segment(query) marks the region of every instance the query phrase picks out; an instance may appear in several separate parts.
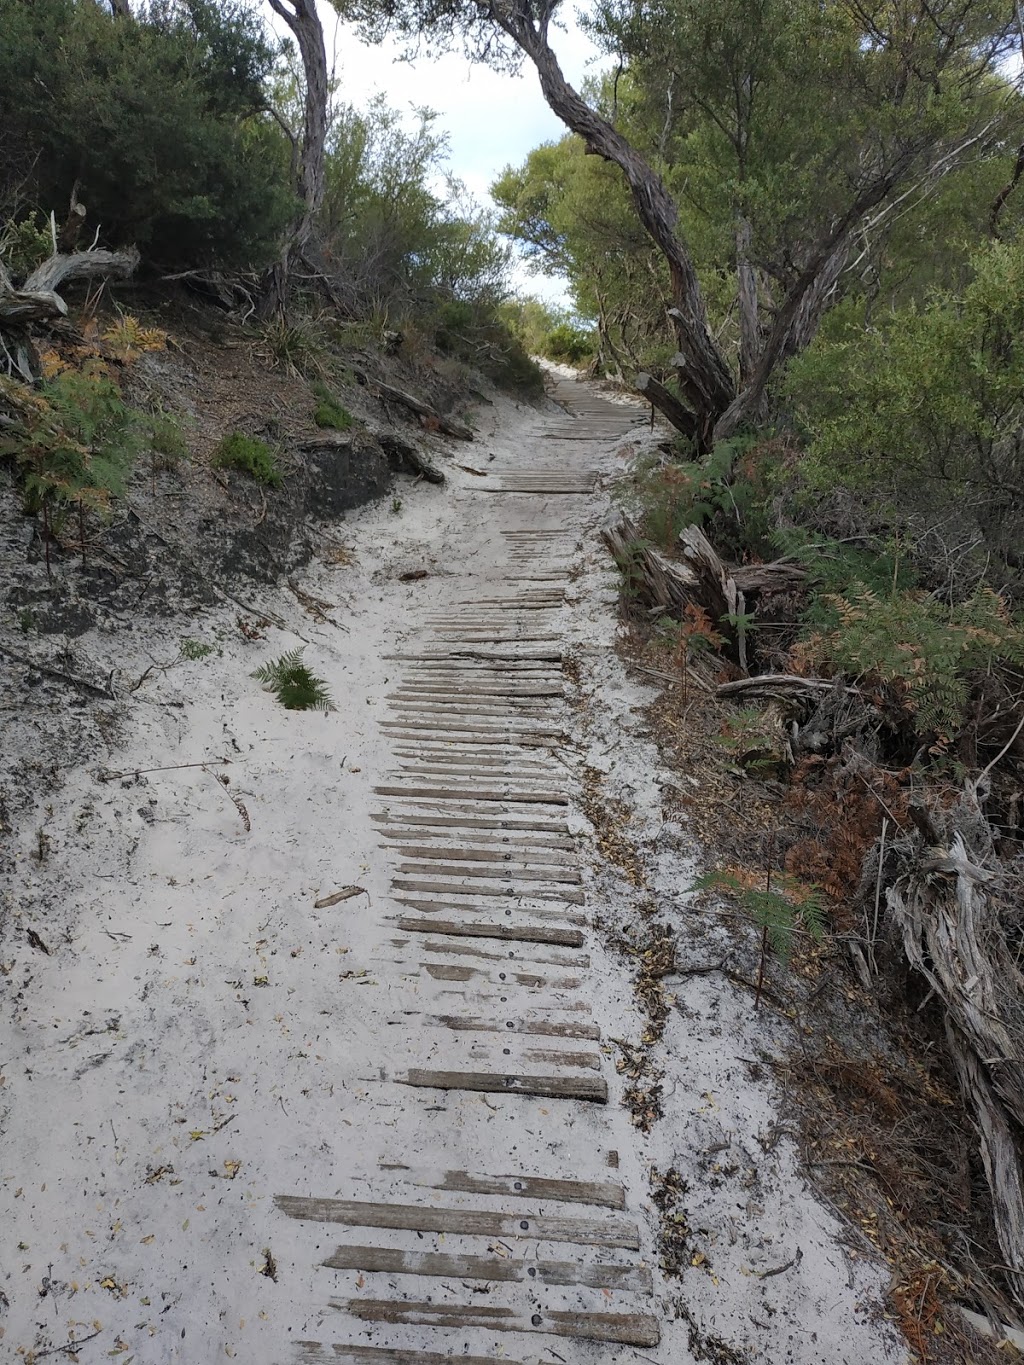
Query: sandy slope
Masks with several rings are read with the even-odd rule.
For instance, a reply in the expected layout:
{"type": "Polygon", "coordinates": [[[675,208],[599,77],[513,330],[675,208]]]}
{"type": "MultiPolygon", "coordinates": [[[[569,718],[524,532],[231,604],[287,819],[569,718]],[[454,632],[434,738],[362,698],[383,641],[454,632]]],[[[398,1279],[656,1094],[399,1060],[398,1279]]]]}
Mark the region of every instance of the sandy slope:
{"type": "MultiPolygon", "coordinates": [[[[416,1041],[381,1057],[382,1021],[415,991],[394,969],[378,920],[388,894],[387,867],[372,820],[373,788],[393,760],[379,721],[400,654],[428,610],[497,542],[502,500],[475,495],[473,476],[450,466],[450,488],[400,487],[400,508],[385,501],[330,531],[355,551],[350,566],[314,561],[298,580],[303,591],[335,604],[329,624],[311,619],[288,590],[261,592],[260,603],[286,623],[251,643],[239,632],[233,608],[85,636],[82,652],[124,681],[140,677],[152,659],[172,661],[185,635],[215,645],[214,654],[154,672],[116,711],[120,732],[107,749],[72,747],[79,721],[72,706],[7,725],[4,759],[74,760],[18,827],[18,859],[7,897],[0,1028],[0,1348],[11,1360],[96,1333],[78,1358],[146,1362],[287,1361],[289,1341],[323,1327],[326,1290],[308,1253],[330,1248],[329,1235],[282,1223],[271,1196],[331,1170],[340,1189],[394,1155],[402,1107],[420,1102],[381,1082],[416,1041]],[[285,713],[249,676],[257,663],[305,641],[307,661],[327,679],[339,709],[330,715],[285,713]],[[367,893],[318,911],[314,901],[350,883],[367,893]],[[211,764],[112,779],[109,774],[206,762],[211,764]],[[431,576],[404,584],[398,574],[422,566],[431,576]],[[245,805],[250,833],[228,793],[245,805]],[[51,952],[30,946],[31,927],[51,952]]],[[[664,1040],[666,1115],[647,1144],[618,1116],[624,1169],[639,1182],[650,1162],[679,1168],[690,1184],[689,1220],[708,1262],[658,1290],[666,1331],[658,1349],[555,1348],[534,1335],[516,1353],[520,1360],[729,1360],[862,1363],[903,1359],[878,1316],[880,1273],[844,1253],[835,1221],[815,1201],[800,1175],[765,1083],[753,1083],[739,1059],[772,1042],[772,1027],[750,1018],[749,1001],[704,978],[687,981],[664,1040]],[[761,1279],[800,1250],[792,1270],[761,1279]]],[[[586,509],[579,570],[565,621],[583,664],[574,753],[607,774],[606,790],[634,808],[633,828],[666,914],[685,926],[689,868],[683,833],[661,823],[655,751],[635,732],[642,692],[626,680],[614,655],[613,581],[592,530],[606,504],[602,496],[586,509]]],[[[473,465],[511,459],[553,419],[501,401],[482,415],[480,440],[452,457],[473,465]]],[[[604,1007],[618,1030],[639,1036],[625,964],[597,953],[604,1007]]],[[[631,914],[633,893],[595,851],[591,892],[597,918],[631,914]]],[[[568,1174],[586,1157],[584,1127],[551,1142],[568,1174]]],[[[479,1335],[464,1334],[473,1350],[490,1349],[479,1335]]]]}

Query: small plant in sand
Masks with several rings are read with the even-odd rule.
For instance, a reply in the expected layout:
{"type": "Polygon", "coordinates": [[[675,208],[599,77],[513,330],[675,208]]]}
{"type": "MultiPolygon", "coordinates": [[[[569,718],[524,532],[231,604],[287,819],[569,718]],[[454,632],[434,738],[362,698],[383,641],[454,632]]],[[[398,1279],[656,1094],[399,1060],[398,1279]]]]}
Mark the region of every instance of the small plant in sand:
{"type": "Polygon", "coordinates": [[[182,657],[190,661],[197,661],[206,657],[214,651],[214,646],[200,641],[191,637],[187,637],[182,640],[179,648],[182,657]]]}
{"type": "Polygon", "coordinates": [[[825,931],[825,907],[816,889],[803,885],[791,877],[775,874],[774,883],[770,857],[764,874],[750,873],[743,869],[724,869],[703,875],[695,882],[696,889],[713,889],[727,891],[761,931],[760,958],[754,1005],[758,1009],[762,993],[768,954],[771,950],[785,963],[791,955],[795,936],[800,928],[816,942],[821,940],[825,931]]]}
{"type": "Polygon", "coordinates": [[[283,476],[272,450],[267,444],[257,438],[234,432],[223,438],[214,453],[212,462],[215,467],[236,469],[248,474],[257,483],[277,488],[283,481],[283,476]]]}
{"type": "Polygon", "coordinates": [[[303,648],[301,646],[256,669],[252,676],[262,683],[266,691],[271,692],[286,709],[331,711],[335,709],[325,680],[315,675],[302,661],[303,648]]]}

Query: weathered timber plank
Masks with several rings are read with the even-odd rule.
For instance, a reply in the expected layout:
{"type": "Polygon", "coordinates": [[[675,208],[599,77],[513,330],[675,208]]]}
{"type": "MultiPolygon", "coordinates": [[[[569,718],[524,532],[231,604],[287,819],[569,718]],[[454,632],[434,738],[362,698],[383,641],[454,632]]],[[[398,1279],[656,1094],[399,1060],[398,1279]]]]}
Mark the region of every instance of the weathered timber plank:
{"type": "Polygon", "coordinates": [[[499,865],[525,863],[535,866],[565,866],[579,861],[574,853],[548,848],[532,848],[500,843],[490,848],[458,848],[401,845],[401,852],[408,857],[435,859],[441,861],[475,861],[499,865]]]}
{"type": "Polygon", "coordinates": [[[566,794],[554,791],[514,792],[484,788],[474,789],[470,788],[458,789],[438,785],[418,787],[376,786],[373,790],[378,795],[400,797],[427,797],[437,800],[471,800],[489,802],[506,802],[510,804],[541,804],[563,806],[569,806],[569,799],[566,794]]]}
{"type": "Polygon", "coordinates": [[[515,1174],[488,1175],[456,1170],[446,1172],[442,1175],[415,1167],[388,1166],[383,1169],[402,1171],[405,1179],[416,1185],[440,1190],[535,1199],[539,1201],[565,1202],[600,1206],[621,1210],[625,1208],[625,1188],[617,1183],[556,1179],[515,1174]]]}
{"type": "Polygon", "coordinates": [[[374,813],[370,817],[374,822],[395,825],[402,823],[413,826],[482,830],[525,831],[556,834],[563,838],[570,839],[568,827],[563,821],[555,818],[541,819],[527,819],[512,815],[486,815],[482,813],[470,814],[468,818],[454,817],[440,813],[419,813],[403,811],[396,812],[390,811],[374,813]]]}
{"type": "Polygon", "coordinates": [[[535,1282],[539,1284],[579,1286],[650,1294],[653,1288],[650,1270],[646,1266],[579,1264],[568,1261],[524,1261],[492,1256],[455,1255],[429,1252],[408,1252],[392,1248],[360,1246],[340,1246],[321,1263],[329,1269],[461,1279],[475,1279],[505,1282],[535,1282]]]}
{"type": "Polygon", "coordinates": [[[300,1365],[338,1365],[338,1361],[351,1365],[453,1365],[453,1359],[458,1359],[458,1365],[520,1365],[506,1356],[498,1357],[461,1355],[455,1358],[446,1353],[334,1343],[326,1344],[310,1341],[300,1341],[295,1344],[296,1358],[300,1365]]]}
{"type": "MultiPolygon", "coordinates": [[[[416,897],[394,896],[395,903],[430,916],[455,913],[482,916],[482,922],[493,923],[490,917],[495,907],[491,905],[461,902],[450,897],[435,901],[416,897]]],[[[533,906],[523,912],[532,919],[563,925],[586,927],[591,923],[588,915],[565,909],[559,910],[533,906]]]]}
{"type": "MultiPolygon", "coordinates": [[[[404,878],[404,874],[395,876],[392,881],[392,887],[395,892],[412,892],[432,894],[444,897],[471,895],[493,897],[507,897],[509,888],[503,886],[493,886],[478,882],[471,887],[462,886],[445,883],[404,878]]],[[[524,897],[534,900],[552,900],[570,904],[585,905],[585,892],[567,889],[549,890],[531,888],[528,892],[520,892],[524,897]]]]}
{"type": "Polygon", "coordinates": [[[492,985],[498,985],[503,981],[532,990],[577,990],[583,987],[582,978],[575,977],[550,978],[527,972],[507,972],[496,973],[486,969],[465,967],[457,964],[419,963],[420,969],[434,980],[480,980],[492,985]]]}
{"type": "Polygon", "coordinates": [[[561,1037],[580,1040],[599,1041],[601,1037],[600,1029],[596,1024],[529,1018],[502,1021],[476,1016],[423,1015],[418,1017],[423,1025],[449,1028],[455,1031],[490,1032],[505,1034],[529,1034],[540,1036],[561,1037]]]}
{"type": "Polygon", "coordinates": [[[531,951],[525,955],[519,950],[512,948],[498,952],[489,952],[478,944],[454,943],[429,940],[421,945],[422,951],[448,955],[468,955],[479,959],[512,965],[535,964],[561,966],[570,966],[577,969],[587,969],[590,965],[589,955],[568,954],[555,952],[546,954],[531,951]]]}
{"type": "Polygon", "coordinates": [[[601,1067],[601,1059],[599,1054],[580,1051],[565,1051],[549,1048],[528,1048],[521,1054],[524,1061],[547,1065],[562,1066],[584,1070],[599,1071],[601,1067]]]}
{"type": "Polygon", "coordinates": [[[639,1250],[640,1242],[637,1226],[625,1219],[582,1219],[553,1216],[527,1216],[490,1211],[286,1195],[274,1195],[274,1203],[280,1212],[295,1219],[341,1224],[351,1227],[372,1227],[389,1229],[518,1239],[526,1237],[536,1240],[639,1250]]]}
{"type": "Polygon", "coordinates": [[[410,1068],[403,1083],[413,1087],[492,1093],[513,1094],[577,1100],[605,1104],[608,1098],[607,1084],[602,1078],[531,1075],[518,1073],[498,1073],[431,1070],[423,1068],[410,1068]]]}
{"type": "Polygon", "coordinates": [[[417,919],[410,916],[399,919],[398,926],[403,931],[421,933],[442,933],[457,937],[488,938],[505,941],[535,943],[567,947],[581,947],[585,941],[583,933],[578,929],[566,929],[550,928],[539,925],[525,925],[495,924],[417,919]]]}
{"type": "Polygon", "coordinates": [[[656,1318],[641,1314],[583,1313],[561,1311],[527,1314],[512,1309],[487,1305],[466,1306],[420,1302],[354,1299],[330,1301],[332,1307],[344,1310],[363,1321],[443,1327],[482,1328],[510,1332],[539,1332],[564,1337],[650,1347],[656,1346],[660,1340],[660,1329],[656,1318]]]}
{"type": "Polygon", "coordinates": [[[482,866],[472,863],[464,866],[458,859],[446,859],[436,863],[403,862],[398,865],[397,872],[402,875],[442,875],[454,878],[485,878],[494,880],[547,882],[559,884],[578,885],[583,881],[579,871],[564,867],[534,868],[506,862],[502,860],[489,862],[482,866]]]}
{"type": "MultiPolygon", "coordinates": [[[[434,829],[428,826],[421,826],[414,829],[401,829],[397,825],[381,831],[385,839],[392,841],[403,841],[416,839],[449,841],[457,839],[464,843],[482,846],[487,851],[500,851],[511,846],[508,835],[502,836],[497,833],[474,833],[461,828],[446,828],[434,829]]],[[[521,853],[535,851],[543,856],[558,852],[566,856],[578,857],[575,840],[568,836],[540,833],[536,834],[518,833],[515,837],[515,846],[521,853]]],[[[404,848],[409,846],[403,842],[394,846],[404,848]]]]}

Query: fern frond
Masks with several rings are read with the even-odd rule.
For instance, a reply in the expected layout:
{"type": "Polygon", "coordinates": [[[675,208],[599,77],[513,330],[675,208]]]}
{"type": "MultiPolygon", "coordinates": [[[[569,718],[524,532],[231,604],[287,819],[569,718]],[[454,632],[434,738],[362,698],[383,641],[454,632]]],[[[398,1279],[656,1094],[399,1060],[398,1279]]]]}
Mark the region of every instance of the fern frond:
{"type": "Polygon", "coordinates": [[[263,684],[265,690],[273,693],[277,699],[286,709],[331,711],[335,709],[326,681],[312,673],[302,661],[304,647],[300,646],[265,664],[253,671],[252,677],[263,684]]]}

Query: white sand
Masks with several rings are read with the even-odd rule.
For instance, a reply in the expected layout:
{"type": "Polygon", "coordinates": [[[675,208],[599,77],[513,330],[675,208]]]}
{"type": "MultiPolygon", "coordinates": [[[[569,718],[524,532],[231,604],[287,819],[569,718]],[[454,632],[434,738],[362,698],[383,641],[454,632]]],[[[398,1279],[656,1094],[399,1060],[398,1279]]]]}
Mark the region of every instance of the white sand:
{"type": "MultiPolygon", "coordinates": [[[[290,1360],[288,1343],[305,1335],[330,1340],[328,1272],[314,1269],[338,1230],[290,1223],[273,1208],[272,1195],[306,1186],[328,1196],[375,1172],[381,1159],[425,1160],[398,1114],[426,1101],[389,1081],[402,1062],[430,1055],[424,1040],[387,1030],[385,1019],[415,1004],[416,987],[397,971],[377,917],[388,896],[388,867],[369,814],[392,747],[378,728],[394,661],[426,612],[496,537],[503,500],[478,495],[473,477],[450,466],[448,490],[403,483],[398,514],[385,501],[331,531],[356,553],[350,568],[314,563],[297,579],[305,591],[338,604],[332,625],[316,624],[286,589],[261,599],[289,625],[248,643],[227,608],[187,621],[89,633],[80,646],[101,673],[116,668],[123,693],[153,658],[171,660],[185,634],[217,645],[214,655],[152,674],[124,706],[124,742],[72,769],[18,826],[18,874],[4,891],[12,914],[0,958],[4,999],[0,1038],[0,1291],[0,1357],[11,1360],[98,1332],[79,1359],[204,1364],[228,1357],[256,1365],[290,1360]],[[339,709],[330,715],[287,713],[249,677],[253,667],[305,639],[307,662],[327,679],[339,709]],[[215,778],[198,767],[102,782],[99,773],[217,760],[252,819],[251,833],[215,778]],[[313,901],[351,882],[369,894],[317,911],[313,901]],[[259,1273],[268,1246],[277,1260],[277,1283],[259,1273]],[[26,943],[29,925],[48,943],[50,957],[26,943]],[[398,574],[422,566],[431,577],[401,584],[398,574]],[[35,858],[41,828],[50,842],[44,862],[35,858]]],[[[884,1276],[843,1249],[840,1227],[808,1190],[786,1137],[765,1151],[757,1140],[784,1122],[765,1083],[752,1083],[740,1059],[775,1043],[776,1026],[720,980],[693,977],[683,985],[658,1061],[666,1070],[666,1116],[647,1141],[632,1133],[625,1110],[615,1113],[624,1176],[639,1193],[648,1164],[677,1165],[690,1183],[689,1221],[710,1265],[661,1286],[657,1309],[666,1321],[661,1347],[640,1351],[522,1337],[517,1360],[687,1363],[703,1357],[678,1306],[745,1360],[806,1365],[900,1361],[906,1356],[877,1318],[884,1276]],[[799,1252],[800,1263],[779,1276],[758,1278],[799,1252]]],[[[606,505],[600,495],[588,510],[583,566],[566,626],[581,650],[586,704],[576,725],[579,750],[636,809],[635,826],[669,916],[684,927],[691,867],[660,815],[657,756],[635,733],[643,692],[626,679],[614,653],[614,581],[593,530],[606,505]]],[[[512,456],[554,419],[500,400],[482,413],[480,439],[451,458],[475,466],[512,456]]],[[[640,1036],[625,964],[595,951],[596,1009],[612,1025],[604,1034],[640,1036]]],[[[545,1143],[570,1177],[588,1160],[586,1123],[573,1132],[523,1133],[524,1151],[545,1143]]],[[[629,916],[631,892],[594,852],[595,913],[629,916]]],[[[53,745],[45,710],[41,729],[25,723],[8,732],[12,746],[53,745]]],[[[466,1141],[453,1131],[451,1165],[461,1165],[486,1138],[467,1129],[466,1141]]],[[[465,1332],[433,1349],[492,1349],[483,1333],[465,1332]]]]}

